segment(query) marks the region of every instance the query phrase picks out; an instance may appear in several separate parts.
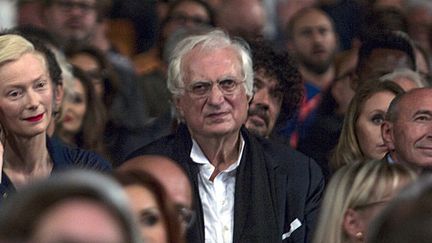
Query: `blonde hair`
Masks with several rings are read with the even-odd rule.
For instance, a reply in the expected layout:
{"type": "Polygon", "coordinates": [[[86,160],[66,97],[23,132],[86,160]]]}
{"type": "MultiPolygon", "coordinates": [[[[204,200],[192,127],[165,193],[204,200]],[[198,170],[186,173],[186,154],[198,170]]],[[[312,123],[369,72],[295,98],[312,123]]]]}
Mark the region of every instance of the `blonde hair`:
{"type": "Polygon", "coordinates": [[[35,52],[35,48],[34,48],[33,44],[24,38],[18,35],[11,34],[7,34],[5,35],[1,35],[0,38],[0,66],[8,62],[10,62],[18,59],[25,54],[35,52]]]}
{"type": "Polygon", "coordinates": [[[361,86],[352,99],[347,110],[338,143],[333,152],[330,162],[332,169],[335,170],[345,165],[368,157],[361,150],[356,131],[356,124],[359,117],[367,100],[375,94],[381,92],[390,92],[396,95],[404,93],[403,89],[397,84],[391,81],[383,81],[371,80],[361,86]]]}
{"type": "Polygon", "coordinates": [[[354,209],[376,202],[378,202],[391,196],[400,188],[401,183],[413,182],[417,177],[413,170],[401,164],[391,164],[383,160],[360,160],[355,163],[344,166],[335,173],[326,189],[318,220],[317,229],[314,239],[314,243],[338,243],[347,242],[348,236],[343,230],[343,222],[345,213],[349,208],[354,209]]]}

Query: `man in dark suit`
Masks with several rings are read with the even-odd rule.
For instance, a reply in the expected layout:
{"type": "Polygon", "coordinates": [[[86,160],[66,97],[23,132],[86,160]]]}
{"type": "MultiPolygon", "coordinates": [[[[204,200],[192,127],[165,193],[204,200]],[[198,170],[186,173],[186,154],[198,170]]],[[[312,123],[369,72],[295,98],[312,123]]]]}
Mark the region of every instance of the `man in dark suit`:
{"type": "Polygon", "coordinates": [[[253,95],[253,73],[251,57],[246,45],[237,39],[232,39],[221,31],[216,30],[205,34],[188,37],[179,43],[173,53],[169,67],[168,85],[182,123],[175,134],[161,139],[134,152],[129,158],[145,154],[163,154],[178,162],[187,172],[193,184],[194,202],[197,215],[195,224],[188,231],[188,242],[307,242],[311,240],[315,221],[324,186],[323,178],[319,167],[310,159],[284,146],[273,144],[267,140],[253,136],[242,126],[246,122],[249,103],[253,95]]]}

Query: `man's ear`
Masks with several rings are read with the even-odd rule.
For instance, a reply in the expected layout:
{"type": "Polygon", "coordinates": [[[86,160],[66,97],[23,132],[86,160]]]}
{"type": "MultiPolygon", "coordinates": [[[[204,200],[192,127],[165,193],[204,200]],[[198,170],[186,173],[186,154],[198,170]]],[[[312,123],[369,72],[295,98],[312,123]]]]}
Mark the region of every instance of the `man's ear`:
{"type": "Polygon", "coordinates": [[[172,101],[175,106],[177,113],[177,115],[179,119],[183,119],[184,117],[184,112],[182,106],[181,108],[180,99],[177,95],[175,95],[172,97],[172,101]]]}
{"type": "Polygon", "coordinates": [[[387,121],[383,121],[385,122],[381,125],[381,134],[384,142],[390,151],[395,149],[394,143],[393,132],[393,124],[387,121]]]}
{"type": "Polygon", "coordinates": [[[343,228],[343,230],[350,238],[360,240],[360,241],[364,240],[364,235],[365,229],[366,231],[365,225],[358,212],[353,209],[350,208],[345,212],[342,224],[343,228]]]}

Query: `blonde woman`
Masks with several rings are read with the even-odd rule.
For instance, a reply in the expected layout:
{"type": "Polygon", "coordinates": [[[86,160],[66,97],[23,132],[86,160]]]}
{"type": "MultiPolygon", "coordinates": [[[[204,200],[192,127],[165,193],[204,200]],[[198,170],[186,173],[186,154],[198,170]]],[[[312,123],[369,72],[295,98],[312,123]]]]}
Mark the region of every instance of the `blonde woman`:
{"type": "Polygon", "coordinates": [[[18,188],[37,180],[49,177],[53,172],[75,167],[107,171],[111,169],[109,163],[96,154],[78,149],[72,149],[52,140],[48,136],[48,127],[58,106],[61,102],[60,92],[62,88],[61,71],[52,52],[36,41],[32,43],[18,35],[5,34],[0,36],[0,114],[1,140],[0,147],[5,149],[0,155],[2,174],[0,186],[0,193],[3,199],[18,188]]]}
{"type": "Polygon", "coordinates": [[[404,91],[400,86],[393,82],[389,81],[370,81],[358,90],[350,103],[344,121],[340,137],[333,154],[330,160],[330,164],[333,170],[335,170],[349,163],[366,158],[373,159],[381,159],[389,151],[385,146],[381,136],[381,125],[384,120],[385,114],[391,101],[395,96],[403,93],[404,91]]]}
{"type": "Polygon", "coordinates": [[[400,164],[391,164],[381,160],[360,160],[355,163],[344,166],[334,174],[326,190],[319,217],[317,226],[317,230],[314,239],[314,243],[359,243],[364,242],[368,226],[372,220],[383,208],[399,191],[403,187],[416,179],[416,174],[410,169],[400,164]]]}

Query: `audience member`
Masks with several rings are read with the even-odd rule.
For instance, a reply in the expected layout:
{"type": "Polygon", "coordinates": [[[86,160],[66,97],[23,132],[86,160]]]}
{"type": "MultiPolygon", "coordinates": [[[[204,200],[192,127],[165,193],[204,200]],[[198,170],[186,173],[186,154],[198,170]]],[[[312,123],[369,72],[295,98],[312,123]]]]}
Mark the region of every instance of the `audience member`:
{"type": "Polygon", "coordinates": [[[100,170],[110,170],[110,164],[94,153],[77,149],[72,149],[58,143],[54,143],[47,135],[47,128],[52,119],[53,107],[61,102],[57,92],[61,87],[61,71],[52,52],[40,43],[33,44],[18,35],[7,34],[0,36],[0,92],[4,94],[0,101],[1,144],[2,149],[2,173],[0,191],[4,198],[9,193],[22,186],[40,178],[48,177],[52,172],[66,169],[70,167],[82,167],[100,170]]]}
{"type": "Polygon", "coordinates": [[[373,80],[359,89],[352,99],[345,117],[339,141],[336,146],[330,161],[332,169],[336,170],[344,165],[349,164],[362,159],[380,159],[389,151],[381,136],[381,126],[390,103],[395,96],[404,92],[400,86],[390,81],[379,82],[373,80]]]}
{"type": "Polygon", "coordinates": [[[265,24],[267,19],[266,12],[262,1],[258,0],[232,0],[230,1],[222,1],[222,2],[216,12],[217,20],[217,26],[221,28],[227,32],[232,36],[240,37],[248,41],[256,39],[258,37],[263,37],[265,24]]]}
{"type": "Polygon", "coordinates": [[[193,218],[193,206],[192,189],[191,184],[184,170],[174,161],[166,157],[158,155],[143,155],[131,159],[123,163],[117,170],[120,171],[143,171],[155,177],[162,185],[167,193],[167,195],[174,205],[181,219],[183,233],[186,233],[186,228],[191,226],[193,218]]]}
{"type": "Polygon", "coordinates": [[[164,46],[166,41],[170,35],[180,28],[185,27],[214,26],[215,24],[215,19],[213,10],[207,2],[200,0],[181,0],[179,1],[175,1],[169,4],[166,16],[161,21],[158,40],[156,46],[148,51],[137,55],[133,58],[136,72],[141,76],[153,73],[162,73],[164,78],[166,77],[166,64],[162,58],[164,46]]]}
{"type": "MultiPolygon", "coordinates": [[[[45,0],[43,3],[43,16],[45,28],[59,38],[65,48],[76,46],[94,44],[91,40],[94,34],[99,32],[97,30],[100,21],[106,17],[109,0],[63,0],[59,1],[55,0],[45,0]]],[[[145,124],[146,120],[146,112],[142,110],[142,99],[137,88],[137,78],[131,63],[125,58],[109,48],[103,48],[97,46],[106,56],[115,71],[119,77],[120,83],[118,93],[119,99],[118,106],[113,112],[117,126],[126,129],[132,130],[145,124]]]]}
{"type": "Polygon", "coordinates": [[[399,68],[408,68],[417,72],[417,68],[414,50],[412,42],[406,35],[400,32],[382,32],[384,33],[375,34],[364,41],[359,50],[358,65],[357,63],[356,73],[357,77],[353,86],[355,90],[366,81],[372,79],[376,79],[399,68]]]}
{"type": "Polygon", "coordinates": [[[324,175],[327,180],[330,176],[330,172],[329,161],[331,153],[338,142],[342,128],[344,117],[354,93],[352,85],[355,69],[357,62],[357,49],[352,49],[338,54],[335,59],[335,78],[329,88],[323,95],[322,101],[317,109],[316,119],[310,128],[309,135],[299,141],[298,150],[314,159],[321,166],[324,175]]]}
{"type": "Polygon", "coordinates": [[[425,0],[416,0],[412,1],[406,1],[406,7],[405,9],[409,25],[408,33],[413,40],[421,46],[425,50],[430,52],[432,49],[430,36],[429,31],[430,33],[430,27],[432,24],[432,2],[425,0]]]}
{"type": "Polygon", "coordinates": [[[314,227],[314,221],[323,188],[323,180],[319,168],[310,160],[292,150],[287,149],[250,135],[242,126],[247,118],[248,103],[253,96],[253,70],[251,58],[247,47],[237,39],[232,39],[220,30],[205,34],[188,37],[180,42],[174,51],[168,70],[168,86],[172,94],[178,113],[184,122],[173,135],[161,139],[134,152],[130,158],[145,154],[162,154],[175,160],[185,169],[192,182],[197,214],[197,221],[189,231],[188,238],[189,242],[265,242],[279,242],[288,238],[294,242],[306,242],[310,240],[314,227]]]}
{"type": "Polygon", "coordinates": [[[425,82],[426,81],[431,87],[432,83],[431,72],[432,68],[431,63],[431,57],[428,51],[425,50],[425,49],[415,42],[414,45],[415,56],[416,58],[417,70],[425,82]]]}
{"type": "Polygon", "coordinates": [[[391,103],[386,116],[384,124],[382,126],[382,134],[385,144],[389,148],[389,152],[386,156],[388,161],[410,165],[414,167],[420,172],[424,169],[428,170],[432,165],[432,156],[430,152],[430,135],[432,116],[432,100],[430,99],[432,92],[432,88],[421,88],[412,90],[402,95],[397,96],[391,103]]]}
{"type": "Polygon", "coordinates": [[[139,225],[141,230],[142,238],[149,242],[160,243],[178,243],[185,242],[180,232],[180,225],[172,203],[168,198],[164,189],[158,181],[149,174],[138,170],[136,171],[118,171],[114,174],[114,178],[122,185],[128,196],[132,210],[139,225]]]}
{"type": "Polygon", "coordinates": [[[276,124],[280,125],[285,123],[296,111],[303,94],[302,81],[301,76],[293,59],[286,53],[276,53],[274,49],[270,46],[270,43],[263,40],[259,41],[249,42],[251,46],[252,57],[254,73],[254,95],[249,105],[248,119],[245,124],[249,131],[264,137],[276,136],[276,134],[272,133],[276,124]]]}
{"type": "Polygon", "coordinates": [[[334,67],[333,62],[337,47],[337,39],[332,22],[326,13],[316,8],[306,8],[301,10],[293,16],[287,27],[288,39],[288,47],[291,52],[298,62],[299,70],[303,77],[305,94],[298,113],[280,132],[284,136],[289,137],[291,146],[297,147],[298,140],[307,136],[308,129],[313,122],[315,117],[317,107],[321,100],[321,94],[327,89],[334,78],[334,67]]]}
{"type": "Polygon", "coordinates": [[[396,197],[393,200],[371,224],[366,242],[371,243],[404,243],[408,242],[427,243],[431,241],[432,235],[430,230],[431,226],[432,208],[431,209],[432,201],[432,177],[425,177],[420,179],[406,188],[396,197]]]}
{"type": "Polygon", "coordinates": [[[365,242],[365,238],[368,232],[368,227],[371,222],[383,208],[402,188],[416,179],[415,173],[407,167],[399,164],[391,164],[381,160],[372,160],[366,159],[364,160],[353,161],[336,172],[327,187],[321,209],[316,233],[314,239],[314,243],[350,243],[365,242]]]}
{"type": "Polygon", "coordinates": [[[94,151],[101,155],[106,155],[106,149],[104,144],[103,135],[105,131],[106,117],[106,112],[101,102],[96,95],[95,91],[90,79],[86,76],[84,72],[77,67],[73,67],[74,83],[74,87],[71,92],[65,95],[65,100],[62,106],[63,112],[62,118],[58,121],[55,133],[57,137],[61,139],[61,141],[68,145],[94,151]]]}
{"type": "Polygon", "coordinates": [[[421,77],[419,73],[406,68],[402,68],[400,69],[396,69],[392,72],[385,75],[379,78],[379,81],[385,81],[387,80],[392,81],[396,83],[402,88],[406,91],[408,91],[415,88],[420,88],[429,86],[429,84],[421,77]]]}
{"type": "Polygon", "coordinates": [[[21,191],[10,198],[0,208],[0,242],[43,242],[47,243],[64,242],[74,242],[78,243],[97,242],[138,243],[142,241],[131,213],[126,195],[120,186],[107,177],[94,173],[83,171],[75,171],[59,174],[47,180],[40,181],[26,187],[21,191]]]}

